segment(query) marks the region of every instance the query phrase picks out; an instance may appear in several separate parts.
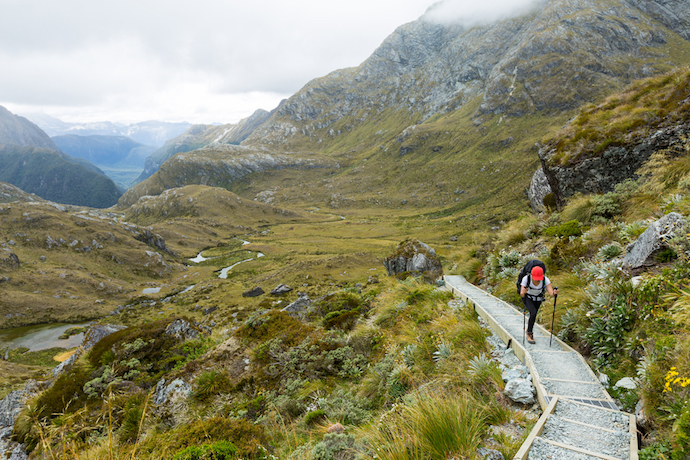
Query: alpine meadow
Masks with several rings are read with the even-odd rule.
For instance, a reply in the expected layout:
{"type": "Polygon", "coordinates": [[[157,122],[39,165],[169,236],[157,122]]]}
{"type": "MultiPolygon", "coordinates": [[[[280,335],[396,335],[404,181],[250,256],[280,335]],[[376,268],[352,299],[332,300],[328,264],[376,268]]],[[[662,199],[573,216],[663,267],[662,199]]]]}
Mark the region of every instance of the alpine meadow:
{"type": "Polygon", "coordinates": [[[690,4],[684,0],[542,0],[489,20],[459,21],[447,14],[452,0],[429,5],[426,14],[395,29],[363,63],[315,78],[274,108],[260,109],[236,123],[67,124],[49,117],[33,121],[0,108],[0,459],[344,460],[385,459],[604,459],[681,460],[690,458],[690,4]],[[538,313],[534,346],[524,342],[525,308],[515,284],[521,269],[534,258],[542,261],[557,297],[547,295],[538,313]]]}

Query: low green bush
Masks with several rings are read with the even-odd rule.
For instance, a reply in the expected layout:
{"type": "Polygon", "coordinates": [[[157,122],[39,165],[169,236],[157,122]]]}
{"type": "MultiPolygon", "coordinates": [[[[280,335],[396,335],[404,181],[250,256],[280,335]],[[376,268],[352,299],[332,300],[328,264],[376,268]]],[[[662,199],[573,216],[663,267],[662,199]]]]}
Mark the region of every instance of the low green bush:
{"type": "Polygon", "coordinates": [[[210,370],[208,371],[204,371],[196,380],[193,395],[198,401],[205,401],[212,397],[222,393],[230,391],[232,387],[230,380],[225,373],[214,370],[210,370]]]}
{"type": "Polygon", "coordinates": [[[231,460],[237,458],[238,449],[235,445],[228,441],[220,441],[215,443],[198,446],[192,446],[184,449],[174,455],[173,460],[231,460]]]}
{"type": "Polygon", "coordinates": [[[565,237],[578,236],[582,236],[582,229],[579,222],[576,220],[571,220],[560,225],[547,228],[542,233],[547,236],[565,237]]]}

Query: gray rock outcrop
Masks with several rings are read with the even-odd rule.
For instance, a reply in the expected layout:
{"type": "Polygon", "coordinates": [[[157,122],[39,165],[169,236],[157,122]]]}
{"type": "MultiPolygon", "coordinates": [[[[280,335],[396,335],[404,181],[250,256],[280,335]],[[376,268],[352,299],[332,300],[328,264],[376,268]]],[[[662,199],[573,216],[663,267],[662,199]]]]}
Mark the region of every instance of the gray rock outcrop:
{"type": "Polygon", "coordinates": [[[82,356],[86,353],[98,342],[105,337],[113,333],[126,328],[126,326],[107,324],[95,324],[90,326],[85,334],[81,344],[73,354],[66,360],[56,366],[52,371],[53,377],[58,377],[66,371],[71,368],[74,363],[82,356]]]}
{"type": "Polygon", "coordinates": [[[243,293],[242,294],[243,297],[257,297],[264,294],[264,292],[262,288],[257,286],[250,290],[243,293]]]}
{"type": "Polygon", "coordinates": [[[628,179],[636,179],[638,170],[654,153],[663,152],[668,155],[680,155],[683,149],[673,147],[682,145],[683,140],[690,132],[690,125],[676,125],[661,129],[634,145],[609,147],[597,156],[583,159],[567,165],[556,164],[553,160],[557,152],[553,146],[547,145],[540,147],[539,154],[544,173],[559,205],[563,205],[568,198],[579,192],[587,194],[610,192],[614,190],[615,185],[628,179]]]}
{"type": "Polygon", "coordinates": [[[535,403],[535,389],[531,382],[527,379],[517,378],[507,382],[504,389],[504,394],[515,402],[527,405],[535,403]]]}
{"type": "Polygon", "coordinates": [[[183,380],[178,378],[166,385],[165,379],[162,379],[157,383],[153,398],[153,403],[156,405],[161,405],[180,398],[186,398],[191,393],[192,389],[191,385],[183,380]]]}
{"type": "Polygon", "coordinates": [[[29,399],[33,397],[47,386],[47,382],[38,382],[34,380],[29,380],[22,389],[13,391],[0,401],[0,454],[5,458],[6,452],[11,452],[9,459],[22,460],[28,458],[23,445],[10,440],[12,433],[14,424],[17,418],[29,399]]]}
{"type": "Polygon", "coordinates": [[[182,319],[177,319],[172,322],[166,327],[165,334],[172,336],[181,341],[185,341],[195,339],[200,336],[200,331],[187,321],[182,319]]]}
{"type": "Polygon", "coordinates": [[[277,296],[285,294],[292,291],[293,289],[287,285],[281,283],[277,286],[271,291],[271,294],[277,296]]]}
{"type": "Polygon", "coordinates": [[[409,239],[400,243],[395,253],[385,259],[383,263],[386,268],[389,275],[394,276],[406,273],[419,274],[423,275],[428,282],[432,282],[443,274],[442,265],[434,249],[428,245],[416,239],[409,239]]]}
{"type": "Polygon", "coordinates": [[[175,253],[167,247],[164,239],[160,235],[152,233],[149,229],[143,228],[138,231],[134,231],[136,239],[148,245],[159,249],[171,255],[175,255],[175,253]]]}
{"type": "Polygon", "coordinates": [[[680,35],[687,40],[690,40],[690,9],[687,8],[687,3],[681,0],[629,0],[627,1],[647,14],[656,19],[680,35]]]}
{"type": "Polygon", "coordinates": [[[17,270],[20,266],[20,262],[18,257],[11,249],[7,248],[0,248],[0,270],[17,270]]]}
{"type": "Polygon", "coordinates": [[[647,229],[635,242],[628,246],[626,255],[623,260],[623,267],[630,269],[635,269],[650,264],[655,264],[654,261],[649,262],[649,258],[656,252],[666,246],[665,242],[672,238],[680,232],[687,228],[687,220],[681,215],[673,211],[650,225],[647,229]]]}
{"type": "Polygon", "coordinates": [[[539,168],[533,176],[528,191],[528,197],[530,201],[531,208],[537,213],[545,211],[544,199],[548,194],[552,193],[551,187],[545,174],[543,168],[539,168]]]}
{"type": "Polygon", "coordinates": [[[294,316],[298,316],[306,310],[313,303],[307,294],[303,292],[298,292],[298,299],[281,310],[294,316]]]}

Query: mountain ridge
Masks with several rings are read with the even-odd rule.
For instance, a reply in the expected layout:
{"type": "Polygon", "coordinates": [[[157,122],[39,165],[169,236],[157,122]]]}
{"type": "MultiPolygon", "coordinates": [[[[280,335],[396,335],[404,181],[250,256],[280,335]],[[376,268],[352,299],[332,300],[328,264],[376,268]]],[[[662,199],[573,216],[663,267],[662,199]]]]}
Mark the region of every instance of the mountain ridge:
{"type": "Polygon", "coordinates": [[[174,138],[167,140],[163,146],[151,154],[145,161],[144,170],[135,182],[139,183],[145,180],[157,171],[162,164],[170,158],[178,153],[186,152],[204,147],[210,144],[239,144],[251,134],[255,128],[267,120],[274,111],[268,112],[262,109],[258,109],[250,116],[235,124],[217,125],[210,125],[198,124],[190,126],[185,132],[174,138]]]}
{"type": "MultiPolygon", "coordinates": [[[[550,0],[543,9],[518,17],[470,28],[432,23],[423,18],[398,28],[359,67],[337,70],[314,80],[281,104],[267,121],[253,131],[241,145],[264,148],[271,152],[314,153],[332,158],[343,167],[321,183],[312,175],[290,176],[291,187],[283,187],[286,170],[267,172],[261,178],[270,180],[262,187],[248,175],[240,183],[227,176],[226,185],[236,192],[258,197],[278,187],[289,200],[341,206],[430,207],[447,213],[474,212],[504,203],[523,203],[523,193],[539,163],[535,143],[574,116],[582,103],[595,101],[639,78],[659,74],[690,61],[690,43],[677,34],[690,30],[686,22],[672,23],[677,33],[633,5],[622,0],[550,0]],[[493,174],[506,168],[515,174],[501,179],[493,174]],[[387,198],[380,200],[374,187],[387,198]],[[456,170],[463,162],[471,167],[456,170]]],[[[181,163],[170,163],[167,176],[183,175],[194,181],[192,156],[188,156],[184,173],[175,170],[181,163]]],[[[682,10],[687,7],[678,0],[664,2],[682,10]]],[[[223,172],[218,168],[218,184],[223,172]]],[[[204,155],[197,156],[205,166],[204,155]]]]}

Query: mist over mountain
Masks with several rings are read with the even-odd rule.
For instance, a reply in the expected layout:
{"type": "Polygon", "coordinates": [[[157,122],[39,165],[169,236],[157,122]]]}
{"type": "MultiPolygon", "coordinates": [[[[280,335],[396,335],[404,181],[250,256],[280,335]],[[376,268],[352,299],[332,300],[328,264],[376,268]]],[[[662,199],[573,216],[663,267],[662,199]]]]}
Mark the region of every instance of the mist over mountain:
{"type": "Polygon", "coordinates": [[[108,136],[126,136],[142,144],[160,147],[168,140],[181,134],[192,125],[186,122],[176,123],[151,120],[132,124],[114,123],[109,121],[81,123],[69,123],[45,114],[30,113],[25,116],[35,123],[51,137],[66,135],[91,136],[95,135],[108,136]]]}
{"type": "Polygon", "coordinates": [[[63,135],[53,137],[53,140],[62,151],[76,157],[83,158],[96,165],[110,167],[117,166],[131,168],[143,168],[146,158],[157,149],[153,146],[141,144],[128,137],[122,136],[105,136],[95,135],[91,136],[63,135]]]}

